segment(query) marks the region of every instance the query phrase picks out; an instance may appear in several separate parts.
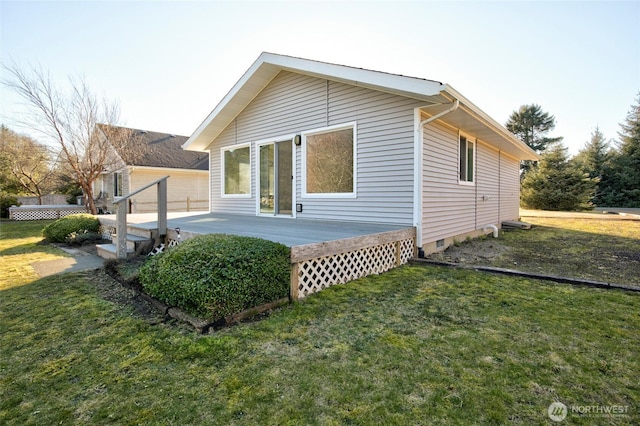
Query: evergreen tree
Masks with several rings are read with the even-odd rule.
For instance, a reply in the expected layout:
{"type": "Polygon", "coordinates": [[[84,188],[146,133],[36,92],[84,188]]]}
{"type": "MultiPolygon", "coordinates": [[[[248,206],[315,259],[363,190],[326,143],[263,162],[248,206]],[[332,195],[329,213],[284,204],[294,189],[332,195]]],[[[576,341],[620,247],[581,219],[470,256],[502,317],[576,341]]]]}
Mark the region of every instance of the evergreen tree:
{"type": "Polygon", "coordinates": [[[523,179],[521,190],[521,203],[524,207],[545,210],[558,210],[571,211],[588,209],[592,207],[591,200],[594,194],[597,179],[591,178],[578,167],[575,162],[569,161],[567,150],[559,141],[550,146],[542,155],[540,162],[531,169],[523,179]]]}
{"type": "MultiPolygon", "coordinates": [[[[551,144],[562,141],[562,137],[551,138],[546,136],[548,132],[552,131],[555,127],[555,117],[543,111],[539,105],[533,104],[522,106],[511,114],[505,126],[510,131],[540,155],[551,144]]],[[[530,170],[534,162],[530,161],[524,161],[521,165],[521,178],[523,178],[528,170],[530,170]]]]}
{"type": "Polygon", "coordinates": [[[625,198],[623,206],[630,207],[640,207],[640,93],[637,97],[637,103],[631,107],[626,119],[626,123],[621,124],[621,131],[619,134],[621,141],[620,149],[621,157],[619,161],[621,172],[621,187],[625,198]]]}
{"type": "Polygon", "coordinates": [[[611,162],[615,155],[615,153],[601,131],[596,127],[592,134],[590,139],[573,159],[576,165],[591,178],[598,180],[594,197],[592,201],[596,205],[602,206],[604,202],[604,196],[611,181],[611,162]]]}
{"type": "Polygon", "coordinates": [[[610,167],[605,171],[608,173],[605,185],[601,185],[602,199],[602,205],[613,207],[625,207],[640,208],[640,94],[638,94],[637,103],[633,105],[626,118],[626,122],[621,125],[619,150],[617,154],[613,156],[610,167]]]}

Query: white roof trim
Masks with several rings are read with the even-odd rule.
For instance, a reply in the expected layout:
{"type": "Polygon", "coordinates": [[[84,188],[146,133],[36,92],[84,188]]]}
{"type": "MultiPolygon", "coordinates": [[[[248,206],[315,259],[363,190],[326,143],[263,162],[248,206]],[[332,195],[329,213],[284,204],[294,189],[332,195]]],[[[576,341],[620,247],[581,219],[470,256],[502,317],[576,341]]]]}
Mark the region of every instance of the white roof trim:
{"type": "Polygon", "coordinates": [[[218,136],[233,120],[264,88],[280,71],[289,71],[387,92],[427,100],[438,95],[444,86],[441,82],[339,65],[264,52],[258,58],[183,145],[184,150],[204,151],[214,138],[218,136]]]}
{"type": "Polygon", "coordinates": [[[465,114],[456,121],[455,116],[446,115],[440,120],[459,126],[460,130],[466,131],[464,123],[472,121],[486,129],[481,139],[502,149],[521,159],[538,159],[538,155],[511,133],[450,86],[436,81],[310,60],[264,52],[257,59],[228,93],[199,126],[185,143],[183,149],[195,151],[205,151],[209,145],[268,84],[280,71],[289,71],[408,97],[423,100],[428,103],[448,103],[453,98],[459,100],[461,107],[456,114],[465,114]]]}
{"type": "MultiPolygon", "coordinates": [[[[492,143],[499,148],[509,153],[522,160],[539,160],[539,155],[530,147],[524,143],[516,136],[503,126],[497,122],[448,84],[442,90],[459,101],[468,115],[472,117],[483,124],[495,134],[495,137],[485,137],[474,135],[487,142],[492,143]],[[496,137],[505,141],[496,141],[496,137]]],[[[447,117],[442,117],[446,121],[447,117]]]]}

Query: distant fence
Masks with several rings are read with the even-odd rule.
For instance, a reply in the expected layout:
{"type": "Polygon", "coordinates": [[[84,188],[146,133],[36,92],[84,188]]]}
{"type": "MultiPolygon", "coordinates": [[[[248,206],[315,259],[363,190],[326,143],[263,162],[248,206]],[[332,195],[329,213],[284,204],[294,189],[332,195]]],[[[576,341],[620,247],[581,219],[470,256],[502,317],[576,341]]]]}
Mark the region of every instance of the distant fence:
{"type": "MultiPolygon", "coordinates": [[[[42,196],[41,204],[44,205],[53,205],[57,206],[62,205],[66,205],[67,201],[68,195],[62,194],[48,194],[42,196]]],[[[24,205],[40,205],[39,200],[37,196],[20,196],[16,197],[19,204],[24,205]]]]}
{"type": "Polygon", "coordinates": [[[72,205],[27,205],[25,206],[16,207],[14,206],[9,208],[9,219],[18,221],[33,220],[56,219],[73,214],[86,213],[86,209],[84,206],[72,205]]]}
{"type": "MultiPolygon", "coordinates": [[[[209,200],[195,200],[188,197],[184,200],[173,200],[167,201],[167,210],[175,212],[178,211],[208,211],[209,207],[209,200]]],[[[157,207],[157,202],[154,201],[150,202],[140,202],[135,200],[131,200],[130,207],[130,213],[144,213],[155,212],[157,207]]]]}

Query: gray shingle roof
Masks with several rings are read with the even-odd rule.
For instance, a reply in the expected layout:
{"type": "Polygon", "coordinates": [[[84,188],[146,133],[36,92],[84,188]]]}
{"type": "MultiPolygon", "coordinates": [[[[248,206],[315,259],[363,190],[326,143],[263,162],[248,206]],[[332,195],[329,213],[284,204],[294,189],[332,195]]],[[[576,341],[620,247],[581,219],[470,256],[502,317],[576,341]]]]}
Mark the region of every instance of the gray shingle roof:
{"type": "Polygon", "coordinates": [[[182,149],[182,145],[187,141],[188,137],[138,129],[130,129],[133,141],[137,145],[136,152],[138,152],[129,165],[150,167],[171,168],[197,170],[209,170],[209,165],[208,154],[201,152],[186,151],[182,149]]]}

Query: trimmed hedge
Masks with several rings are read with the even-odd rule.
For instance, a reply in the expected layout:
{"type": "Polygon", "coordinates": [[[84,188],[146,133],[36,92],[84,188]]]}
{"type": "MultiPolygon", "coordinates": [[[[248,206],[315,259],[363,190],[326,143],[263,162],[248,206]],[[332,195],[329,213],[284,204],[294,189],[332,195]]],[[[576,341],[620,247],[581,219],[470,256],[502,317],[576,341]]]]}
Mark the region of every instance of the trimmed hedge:
{"type": "Polygon", "coordinates": [[[86,240],[86,235],[92,235],[99,236],[100,223],[97,218],[89,214],[73,214],[61,218],[43,228],[43,235],[46,240],[50,242],[72,242],[86,240]]]}
{"type": "Polygon", "coordinates": [[[150,258],[140,270],[139,278],[145,292],[169,305],[178,307],[187,312],[203,319],[215,321],[232,314],[286,297],[289,293],[290,269],[290,249],[284,245],[258,238],[220,234],[210,234],[196,237],[188,240],[168,251],[150,258]]]}

